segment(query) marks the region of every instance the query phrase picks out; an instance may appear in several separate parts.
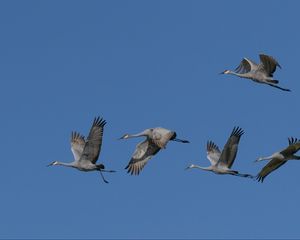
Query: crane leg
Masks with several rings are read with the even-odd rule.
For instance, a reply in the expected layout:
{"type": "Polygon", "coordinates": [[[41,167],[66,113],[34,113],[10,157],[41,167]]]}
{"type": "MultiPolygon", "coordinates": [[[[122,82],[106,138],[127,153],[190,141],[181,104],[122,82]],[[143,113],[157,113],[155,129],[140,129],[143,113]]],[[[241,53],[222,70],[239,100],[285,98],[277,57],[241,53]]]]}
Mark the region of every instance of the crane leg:
{"type": "Polygon", "coordinates": [[[100,173],[100,174],[102,178],[105,183],[109,183],[104,177],[101,169],[100,171],[99,169],[100,173]]]}

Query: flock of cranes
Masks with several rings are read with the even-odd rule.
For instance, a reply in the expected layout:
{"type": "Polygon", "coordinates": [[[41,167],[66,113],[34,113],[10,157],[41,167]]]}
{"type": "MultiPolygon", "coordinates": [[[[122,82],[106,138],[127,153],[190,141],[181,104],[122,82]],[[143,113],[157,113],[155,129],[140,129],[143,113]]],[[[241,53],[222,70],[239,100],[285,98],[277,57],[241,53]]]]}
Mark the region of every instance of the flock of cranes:
{"type": "MultiPolygon", "coordinates": [[[[52,162],[48,166],[58,165],[75,168],[81,171],[99,171],[104,182],[109,183],[103,176],[103,172],[116,172],[113,170],[106,170],[104,164],[96,164],[101,150],[104,127],[106,122],[103,118],[97,117],[94,120],[87,138],[76,132],[72,132],[71,137],[71,150],[74,157],[74,161],[67,163],[56,161],[52,162]]],[[[151,158],[158,153],[161,149],[165,149],[169,141],[174,141],[182,143],[190,143],[186,140],[178,139],[176,132],[160,127],[147,129],[137,134],[125,134],[119,139],[125,139],[139,137],[146,137],[143,141],[138,144],[128,164],[125,168],[130,175],[139,175],[140,173],[151,158]]],[[[207,167],[203,167],[192,164],[185,169],[190,169],[194,168],[212,172],[216,174],[226,174],[248,178],[255,178],[253,175],[236,171],[231,169],[237,155],[239,142],[241,137],[244,133],[243,129],[239,127],[234,127],[222,151],[219,148],[213,141],[208,141],[206,147],[208,160],[210,161],[211,165],[207,167]]],[[[234,71],[226,70],[221,74],[231,74],[243,78],[247,78],[259,83],[266,84],[284,91],[290,91],[290,89],[283,88],[278,86],[279,81],[272,78],[277,66],[281,68],[278,62],[271,56],[260,54],[260,64],[257,64],[251,60],[244,58],[238,67],[234,71]]],[[[289,144],[286,148],[267,157],[260,157],[255,162],[266,160],[270,160],[255,177],[258,182],[263,182],[266,177],[289,160],[300,160],[300,156],[295,155],[300,148],[300,140],[292,137],[287,140],[289,144]]]]}

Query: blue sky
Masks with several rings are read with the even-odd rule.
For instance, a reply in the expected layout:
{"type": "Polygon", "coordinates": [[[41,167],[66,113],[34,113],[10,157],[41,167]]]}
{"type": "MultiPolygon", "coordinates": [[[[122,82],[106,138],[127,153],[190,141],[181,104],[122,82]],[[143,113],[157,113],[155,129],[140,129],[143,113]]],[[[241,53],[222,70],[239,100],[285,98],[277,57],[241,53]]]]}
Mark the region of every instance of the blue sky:
{"type": "Polygon", "coordinates": [[[1,201],[0,208],[0,238],[300,238],[300,231],[298,226],[300,191],[298,186],[300,162],[290,162],[270,175],[263,184],[247,179],[230,176],[221,176],[197,170],[183,171],[191,162],[204,166],[210,164],[206,158],[205,145],[209,139],[223,147],[233,127],[240,126],[245,130],[233,169],[256,174],[265,163],[252,163],[258,156],[266,156],[285,147],[289,136],[300,137],[298,111],[300,83],[298,78],[300,3],[295,1],[62,1],[0,1],[0,70],[1,144],[2,152],[0,174],[1,201]],[[104,184],[97,172],[86,173],[61,167],[46,168],[47,164],[53,160],[72,161],[69,139],[71,131],[75,130],[87,135],[94,116],[103,116],[107,121],[100,160],[107,168],[117,170],[116,174],[105,174],[111,184],[104,184]],[[117,141],[124,133],[135,133],[156,125],[177,131],[178,138],[189,139],[192,144],[169,143],[168,147],[153,158],[138,177],[128,175],[124,169],[140,139],[117,141]],[[281,86],[292,89],[291,93],[230,76],[217,75],[223,70],[235,68],[244,56],[257,61],[259,52],[275,56],[283,68],[274,74],[281,86]]]}

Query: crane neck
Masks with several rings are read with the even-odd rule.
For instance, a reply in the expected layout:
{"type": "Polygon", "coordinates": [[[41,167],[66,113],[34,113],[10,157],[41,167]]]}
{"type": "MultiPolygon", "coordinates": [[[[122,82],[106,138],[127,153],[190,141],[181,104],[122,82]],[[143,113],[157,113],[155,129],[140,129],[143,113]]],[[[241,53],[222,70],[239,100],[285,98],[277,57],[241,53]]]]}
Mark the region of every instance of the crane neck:
{"type": "Polygon", "coordinates": [[[212,171],[212,168],[210,167],[204,167],[197,165],[192,164],[189,168],[195,168],[207,171],[212,171]]]}
{"type": "Polygon", "coordinates": [[[244,77],[244,74],[237,73],[233,71],[229,71],[227,74],[235,75],[236,76],[240,77],[244,77]]]}
{"type": "Polygon", "coordinates": [[[63,162],[60,162],[56,161],[58,162],[54,165],[57,165],[69,167],[75,167],[73,162],[67,163],[63,162]]]}

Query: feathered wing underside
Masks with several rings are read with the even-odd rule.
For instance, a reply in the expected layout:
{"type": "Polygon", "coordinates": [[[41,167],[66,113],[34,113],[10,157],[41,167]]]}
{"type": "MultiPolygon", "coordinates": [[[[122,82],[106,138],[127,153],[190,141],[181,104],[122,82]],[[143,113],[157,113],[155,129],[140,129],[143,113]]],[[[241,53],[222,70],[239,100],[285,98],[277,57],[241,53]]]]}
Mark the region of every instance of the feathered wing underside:
{"type": "Polygon", "coordinates": [[[233,164],[237,154],[238,149],[238,145],[241,137],[244,133],[243,129],[242,129],[238,127],[234,127],[234,128],[230,136],[225,145],[220,157],[218,164],[219,164],[228,168],[232,168],[231,167],[233,164]]]}
{"type": "Polygon", "coordinates": [[[155,144],[161,148],[165,148],[167,144],[172,138],[176,137],[176,133],[167,129],[158,127],[159,128],[154,128],[152,134],[152,139],[155,144]]]}
{"type": "Polygon", "coordinates": [[[286,161],[282,161],[277,159],[272,159],[259,173],[256,178],[258,181],[263,182],[266,176],[267,176],[272,172],[279,168],[280,167],[284,164],[286,163],[286,161]]]}
{"type": "Polygon", "coordinates": [[[269,77],[273,77],[273,74],[276,70],[277,65],[280,69],[281,67],[277,61],[272,57],[264,54],[260,54],[259,57],[261,62],[259,66],[259,70],[264,71],[269,77]]]}
{"type": "Polygon", "coordinates": [[[83,161],[85,160],[89,161],[95,164],[98,159],[101,149],[103,134],[104,127],[106,123],[106,121],[102,118],[98,117],[94,119],[94,120],[85,144],[83,152],[81,158],[79,159],[83,161]]]}
{"type": "Polygon", "coordinates": [[[74,156],[75,161],[77,161],[79,160],[81,156],[85,145],[85,141],[84,136],[83,136],[76,132],[72,132],[71,135],[71,150],[74,156]]]}
{"type": "Polygon", "coordinates": [[[242,74],[250,72],[251,70],[255,70],[257,68],[257,64],[254,62],[246,58],[243,58],[239,65],[234,71],[237,73],[242,74]]]}
{"type": "Polygon", "coordinates": [[[138,175],[147,163],[161,148],[154,143],[151,139],[147,138],[146,140],[138,144],[128,165],[124,168],[128,170],[126,171],[132,175],[138,175]]]}
{"type": "Polygon", "coordinates": [[[284,157],[289,156],[294,154],[298,151],[300,150],[300,140],[299,140],[296,138],[290,137],[289,139],[288,137],[289,146],[280,152],[284,157]]]}
{"type": "Polygon", "coordinates": [[[207,144],[207,157],[211,164],[212,165],[216,165],[218,163],[221,153],[220,149],[219,148],[214,142],[210,141],[208,141],[207,144]]]}

